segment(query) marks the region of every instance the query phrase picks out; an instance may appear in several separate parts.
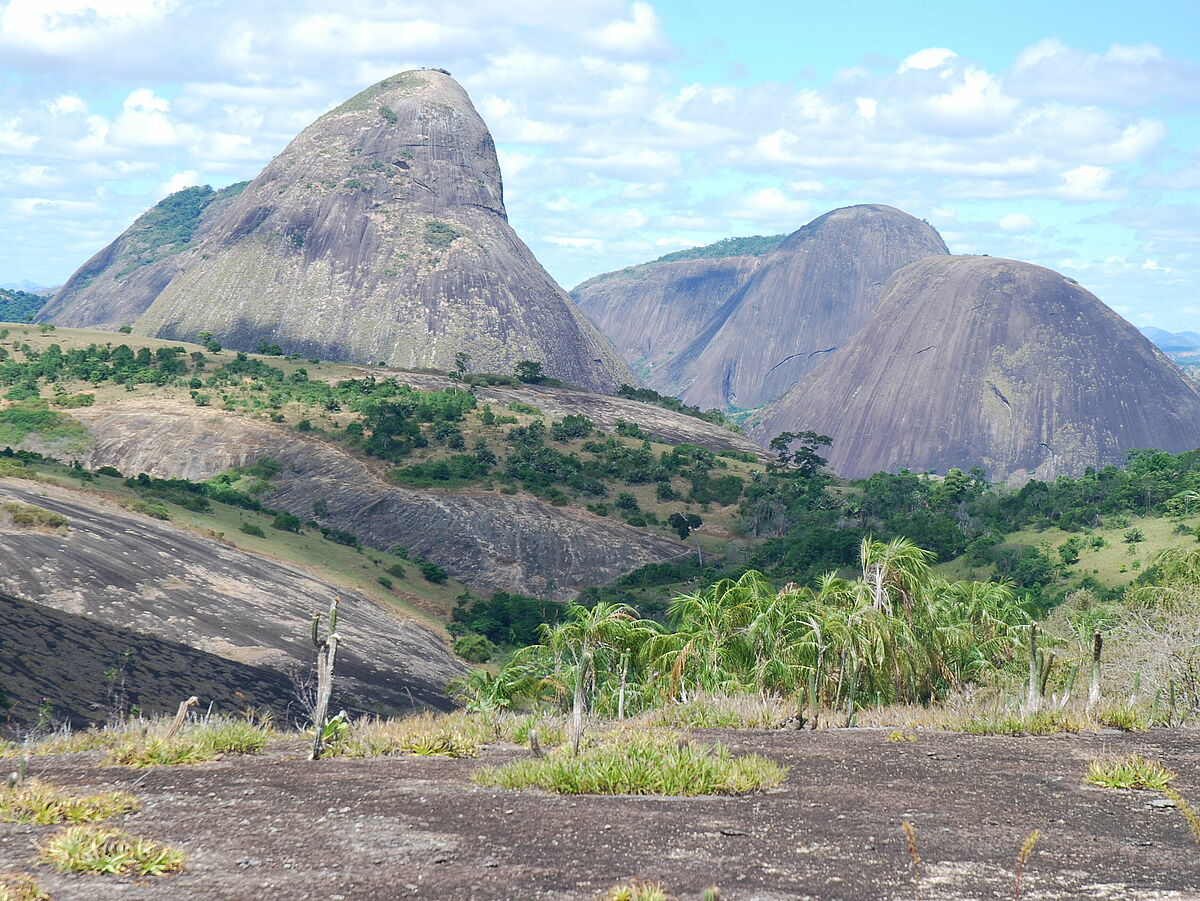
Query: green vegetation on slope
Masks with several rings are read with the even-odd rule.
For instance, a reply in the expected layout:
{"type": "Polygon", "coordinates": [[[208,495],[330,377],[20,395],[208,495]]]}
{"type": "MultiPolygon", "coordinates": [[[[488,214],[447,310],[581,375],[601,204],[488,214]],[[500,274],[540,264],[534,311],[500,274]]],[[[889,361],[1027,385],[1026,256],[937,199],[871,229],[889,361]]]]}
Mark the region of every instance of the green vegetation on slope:
{"type": "Polygon", "coordinates": [[[125,252],[125,266],[114,276],[118,279],[144,266],[187,249],[204,211],[212,202],[240,194],[249,182],[239,182],[217,191],[208,185],[189,187],[169,195],[141,216],[134,225],[125,252]]]}
{"type": "Polygon", "coordinates": [[[43,295],[33,294],[18,290],[0,289],[0,321],[15,322],[28,322],[46,304],[48,297],[43,295]]]}
{"type": "Polygon", "coordinates": [[[786,233],[769,236],[759,236],[733,237],[722,239],[710,245],[685,249],[661,256],[651,262],[660,263],[698,259],[721,258],[735,256],[758,256],[773,252],[787,237],[786,233]]]}

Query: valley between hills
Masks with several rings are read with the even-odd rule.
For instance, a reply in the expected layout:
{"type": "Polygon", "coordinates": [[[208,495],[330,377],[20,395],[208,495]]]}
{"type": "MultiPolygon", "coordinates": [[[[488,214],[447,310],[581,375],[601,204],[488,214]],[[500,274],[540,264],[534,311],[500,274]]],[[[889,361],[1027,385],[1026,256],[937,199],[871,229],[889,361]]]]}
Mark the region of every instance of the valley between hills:
{"type": "Polygon", "coordinates": [[[1185,898],[1200,895],[1200,760],[1193,739],[1200,699],[1200,388],[1174,360],[1072,278],[1022,261],[953,253],[932,225],[884,203],[835,208],[786,235],[728,239],[588,279],[568,293],[552,280],[508,222],[495,143],[465,90],[443,69],[389,76],[320,116],[249,182],[186,188],[157,203],[50,295],[0,294],[0,413],[0,757],[13,774],[0,787],[0,901],[85,898],[773,899],[792,898],[1185,898]]]}

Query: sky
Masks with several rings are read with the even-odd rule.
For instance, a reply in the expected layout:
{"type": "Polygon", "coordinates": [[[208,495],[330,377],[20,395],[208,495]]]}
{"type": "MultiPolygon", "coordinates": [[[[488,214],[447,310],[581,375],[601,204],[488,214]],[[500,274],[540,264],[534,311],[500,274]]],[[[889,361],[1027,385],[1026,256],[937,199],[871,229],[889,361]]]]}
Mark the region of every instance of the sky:
{"type": "Polygon", "coordinates": [[[1185,2],[890,2],[854,0],[838,3],[683,0],[454,0],[338,0],[0,0],[0,281],[58,285],[156,201],[181,187],[248,180],[319,114],[389,74],[421,66],[447,68],[465,86],[497,141],[510,220],[550,273],[568,289],[587,277],[728,236],[790,232],[830,209],[855,203],[888,203],[934,224],[954,253],[982,253],[1031,261],[1069,274],[1136,325],[1200,331],[1200,17],[1185,2]]]}

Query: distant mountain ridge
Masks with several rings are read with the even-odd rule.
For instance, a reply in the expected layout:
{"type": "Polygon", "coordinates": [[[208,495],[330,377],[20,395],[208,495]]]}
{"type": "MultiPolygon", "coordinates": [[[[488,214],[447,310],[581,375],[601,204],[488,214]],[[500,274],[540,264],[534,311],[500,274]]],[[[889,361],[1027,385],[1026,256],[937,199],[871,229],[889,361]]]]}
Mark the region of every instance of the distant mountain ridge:
{"type": "Polygon", "coordinates": [[[1160,349],[1164,351],[1180,351],[1200,349],[1200,333],[1188,331],[1174,333],[1155,327],[1139,327],[1139,331],[1154,343],[1160,349]]]}
{"type": "Polygon", "coordinates": [[[590,390],[611,391],[635,378],[611,346],[539,264],[508,223],[493,139],[461,86],[441,70],[401,72],[361,92],[309,125],[243,190],[188,189],[159,204],[77,272],[38,319],[76,327],[132,325],[137,333],[185,341],[209,330],[226,346],[250,350],[264,342],[307,356],[415,368],[454,369],[456,353],[467,352],[476,371],[510,372],[519,360],[540,360],[548,374],[590,390]]]}

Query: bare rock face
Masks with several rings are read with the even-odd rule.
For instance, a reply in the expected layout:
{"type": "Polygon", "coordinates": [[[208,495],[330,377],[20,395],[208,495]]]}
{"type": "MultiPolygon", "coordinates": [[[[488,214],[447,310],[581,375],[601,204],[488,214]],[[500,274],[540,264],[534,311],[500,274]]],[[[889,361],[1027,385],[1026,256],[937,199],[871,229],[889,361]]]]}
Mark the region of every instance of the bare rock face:
{"type": "Polygon", "coordinates": [[[883,286],[895,270],[925,256],[948,253],[943,240],[929,224],[891,207],[879,205],[862,205],[833,210],[789,236],[763,264],[753,277],[720,308],[693,342],[678,353],[667,367],[666,377],[680,386],[684,401],[703,407],[755,408],[781,395],[861,327],[879,300],[883,286]]]}
{"type": "Polygon", "coordinates": [[[896,273],[868,323],[824,365],[749,422],[753,435],[764,441],[784,430],[811,429],[834,438],[829,463],[841,476],[860,477],[882,470],[983,466],[994,479],[1053,478],[1060,474],[1077,475],[1086,467],[1120,462],[1126,450],[1151,447],[1175,453],[1200,446],[1200,392],[1159,350],[1096,297],[1057,272],[1023,262],[986,257],[938,256],[919,261],[896,273]]]}
{"type": "Polygon", "coordinates": [[[410,620],[399,619],[365,596],[328,584],[297,567],[249,554],[167,523],[119,510],[79,492],[14,480],[0,481],[0,497],[62,513],[69,525],[64,533],[0,528],[0,549],[7,563],[0,574],[0,594],[62,612],[60,618],[31,607],[18,617],[11,602],[0,603],[0,625],[13,616],[19,627],[0,630],[4,672],[13,666],[18,683],[37,686],[47,679],[63,678],[60,691],[43,693],[86,719],[89,713],[77,702],[103,692],[105,685],[79,686],[80,674],[119,665],[125,649],[133,651],[128,679],[137,703],[154,712],[165,712],[193,693],[218,702],[269,706],[280,715],[299,715],[296,697],[287,698],[291,671],[311,672],[314,655],[309,629],[311,613],[326,610],[335,594],[341,597],[338,704],[360,710],[405,710],[417,705],[447,706],[445,683],[465,670],[433,631],[410,620]],[[48,620],[53,628],[68,628],[98,645],[81,647],[36,634],[32,624],[48,620]],[[190,668],[171,675],[171,666],[190,668]]]}
{"type": "Polygon", "coordinates": [[[208,186],[187,188],[165,198],[141,216],[113,242],[91,258],[64,284],[41,310],[35,320],[70,327],[112,329],[133,323],[182,269],[190,256],[187,252],[200,242],[247,184],[241,182],[217,191],[208,186]]]}
{"type": "Polygon", "coordinates": [[[780,396],[864,324],[892,272],[920,258],[949,251],[931,225],[886,205],[859,205],[831,211],[791,234],[766,257],[653,264],[603,276],[580,285],[574,292],[581,305],[654,388],[704,408],[754,408],[780,396]],[[645,339],[638,338],[638,327],[647,322],[645,339]],[[677,321],[692,318],[686,326],[677,321]]]}
{"type": "Polygon", "coordinates": [[[591,278],[570,292],[581,308],[612,342],[618,351],[649,387],[671,394],[675,387],[664,378],[663,368],[682,349],[695,340],[711,317],[758,269],[766,256],[735,255],[717,258],[688,259],[650,263],[591,278]]]}
{"type": "Polygon", "coordinates": [[[248,465],[268,455],[284,465],[264,502],[307,520],[313,516],[313,501],[325,501],[321,524],[353,532],[377,548],[401,545],[442,566],[473,588],[514,590],[555,599],[571,598],[580,587],[609,582],[643,565],[688,555],[688,546],[603,517],[526,498],[474,492],[448,492],[403,488],[386,481],[379,466],[352,456],[335,445],[299,437],[283,429],[252,421],[206,414],[201,409],[161,404],[85,408],[71,411],[92,433],[95,443],[81,461],[88,469],[110,464],[124,472],[202,480],[235,466],[248,465]]]}
{"type": "MultiPolygon", "coordinates": [[[[264,341],[307,356],[388,364],[403,368],[452,368],[456,352],[469,352],[474,370],[509,372],[520,359],[540,360],[549,374],[592,390],[611,390],[634,378],[614,350],[538,263],[507,222],[500,173],[493,140],[465,92],[451,77],[436,71],[409,71],[386,79],[325,114],[296,137],[178,259],[178,269],[133,323],[135,332],[184,341],[210,330],[227,346],[251,350],[264,341]]],[[[55,299],[56,322],[68,325],[93,317],[62,296],[55,299]]]]}

